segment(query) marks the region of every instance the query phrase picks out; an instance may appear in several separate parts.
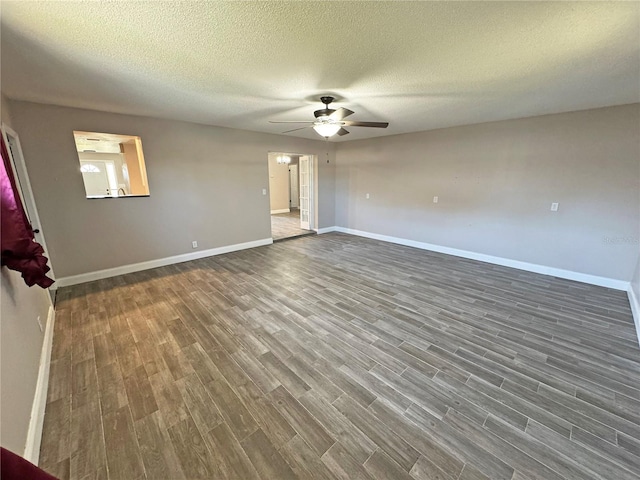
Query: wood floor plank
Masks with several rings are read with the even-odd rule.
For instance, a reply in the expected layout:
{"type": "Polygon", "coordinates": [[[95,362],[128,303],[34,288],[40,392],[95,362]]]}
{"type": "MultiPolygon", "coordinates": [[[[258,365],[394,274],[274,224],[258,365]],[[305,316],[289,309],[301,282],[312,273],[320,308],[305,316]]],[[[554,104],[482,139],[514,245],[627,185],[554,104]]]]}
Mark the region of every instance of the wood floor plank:
{"type": "Polygon", "coordinates": [[[385,453],[378,449],[364,464],[365,468],[373,478],[383,480],[413,480],[413,477],[404,470],[385,453]]]}
{"type": "Polygon", "coordinates": [[[637,478],[636,475],[621,467],[615,462],[605,457],[606,452],[598,452],[602,454],[596,454],[591,450],[577,443],[572,442],[540,424],[531,420],[525,432],[549,448],[563,453],[560,457],[554,455],[555,461],[561,461],[565,455],[578,463],[584,468],[588,469],[593,472],[600,472],[604,478],[614,478],[623,480],[637,478]]]}
{"type": "Polygon", "coordinates": [[[336,477],[341,480],[374,480],[364,468],[362,464],[354,459],[346,448],[342,446],[340,442],[336,442],[322,457],[322,461],[333,474],[336,477]]]}
{"type": "Polygon", "coordinates": [[[613,461],[630,471],[634,473],[640,477],[640,457],[631,453],[623,448],[619,448],[620,442],[616,445],[603,440],[602,439],[579,428],[574,426],[571,435],[571,440],[584,446],[591,449],[596,452],[605,452],[609,457],[613,461]]]}
{"type": "Polygon", "coordinates": [[[216,469],[216,477],[223,478],[234,478],[250,480],[258,480],[260,477],[238,441],[229,428],[226,423],[221,423],[212,429],[204,437],[207,444],[212,455],[212,462],[216,469]]]}
{"type": "MultiPolygon", "coordinates": [[[[528,422],[528,417],[520,413],[501,402],[493,399],[492,397],[482,394],[440,371],[434,378],[435,383],[442,385],[445,390],[456,394],[455,399],[464,399],[463,402],[468,402],[481,408],[485,412],[490,413],[499,418],[524,431],[528,422]]],[[[457,410],[471,418],[475,416],[472,414],[465,413],[464,409],[451,405],[457,410]]]]}
{"type": "Polygon", "coordinates": [[[196,374],[192,374],[177,381],[176,383],[191,416],[195,422],[203,436],[208,432],[224,421],[223,417],[210,395],[196,374]]]}
{"type": "Polygon", "coordinates": [[[430,436],[424,434],[424,430],[419,427],[414,423],[410,421],[399,412],[396,411],[382,400],[377,400],[370,405],[368,410],[377,418],[381,420],[383,424],[387,425],[397,434],[420,453],[423,459],[422,466],[418,469],[422,471],[427,471],[434,476],[440,476],[449,475],[455,478],[462,471],[464,463],[430,436]]]}
{"type": "Polygon", "coordinates": [[[524,415],[541,423],[568,438],[570,437],[571,429],[571,423],[554,414],[519,396],[502,389],[498,388],[472,376],[467,383],[470,388],[487,396],[503,404],[524,415]]]}
{"type": "Polygon", "coordinates": [[[281,383],[293,396],[298,397],[312,388],[305,382],[278,358],[270,352],[268,352],[260,356],[259,358],[261,362],[270,373],[280,380],[281,383]]]}
{"type": "Polygon", "coordinates": [[[443,480],[453,480],[460,477],[452,476],[448,474],[450,472],[444,472],[436,466],[433,462],[423,455],[421,455],[411,469],[410,474],[413,479],[420,480],[430,480],[434,479],[443,480]]]}
{"type": "Polygon", "coordinates": [[[212,463],[213,459],[210,455],[209,451],[195,423],[189,415],[187,418],[177,423],[167,430],[183,471],[187,479],[212,478],[215,471],[215,467],[212,463]]]}
{"type": "Polygon", "coordinates": [[[345,364],[340,367],[342,371],[377,397],[382,398],[391,403],[399,410],[404,410],[409,407],[412,403],[410,399],[385,382],[374,375],[369,371],[350,365],[345,364]]]}
{"type": "Polygon", "coordinates": [[[280,480],[296,480],[297,477],[291,468],[269,441],[262,430],[258,429],[252,434],[243,440],[241,444],[252,463],[263,479],[276,478],[280,480]]]}
{"type": "Polygon", "coordinates": [[[275,448],[279,449],[297,434],[294,429],[286,420],[274,406],[272,401],[265,397],[259,389],[252,384],[248,383],[237,387],[234,389],[258,424],[275,448]]]}
{"type": "Polygon", "coordinates": [[[324,399],[315,395],[312,391],[302,396],[298,399],[312,415],[316,419],[326,428],[330,435],[342,444],[349,452],[351,456],[361,464],[365,462],[376,449],[377,445],[334,407],[324,399]]]}
{"type": "Polygon", "coordinates": [[[248,354],[243,350],[237,350],[232,356],[234,359],[244,371],[251,380],[261,389],[263,393],[268,393],[281,385],[280,381],[274,376],[259,362],[252,356],[248,354]]]}
{"type": "Polygon", "coordinates": [[[333,403],[343,414],[372,440],[404,469],[409,472],[420,455],[416,450],[387,426],[376,421],[374,416],[363,408],[357,403],[346,396],[342,396],[333,403]]]}
{"type": "Polygon", "coordinates": [[[214,401],[224,419],[232,430],[235,435],[240,441],[258,429],[258,425],[253,417],[246,407],[230,386],[226,381],[214,381],[209,383],[205,386],[208,391],[210,396],[214,401]]]}
{"type": "MultiPolygon", "coordinates": [[[[585,471],[580,471],[578,467],[565,462],[553,464],[554,470],[547,465],[551,462],[545,461],[543,455],[530,455],[532,448],[516,448],[509,442],[480,425],[476,424],[454,410],[447,413],[445,421],[464,434],[467,439],[472,441],[491,454],[512,466],[529,477],[542,480],[560,480],[564,478],[575,480],[585,478],[585,471]]],[[[519,435],[519,431],[506,424],[502,424],[503,430],[507,430],[515,435],[519,435]]],[[[489,423],[493,420],[490,416],[489,423]]]]}
{"type": "Polygon", "coordinates": [[[302,438],[301,436],[297,435],[280,449],[280,453],[290,466],[299,479],[322,480],[336,480],[336,476],[322,463],[321,459],[302,438]]]}
{"type": "Polygon", "coordinates": [[[139,366],[127,376],[124,379],[124,384],[131,412],[135,421],[158,410],[157,403],[148,377],[144,366],[139,366]]]}
{"type": "Polygon", "coordinates": [[[562,403],[554,401],[547,396],[533,392],[505,380],[502,389],[518,396],[535,405],[541,406],[547,410],[553,410],[555,415],[594,434],[610,442],[616,443],[616,433],[614,429],[603,424],[593,418],[583,414],[579,411],[568,407],[562,403]]]}
{"type": "Polygon", "coordinates": [[[162,370],[157,373],[149,377],[149,382],[153,391],[155,400],[164,423],[168,428],[185,419],[189,415],[187,406],[173,378],[168,370],[162,370]]]}
{"type": "Polygon", "coordinates": [[[117,358],[114,346],[114,340],[110,332],[100,334],[93,337],[95,360],[97,368],[110,364],[116,361],[117,358]]]}
{"type": "Polygon", "coordinates": [[[47,394],[47,402],[51,402],[71,395],[72,386],[71,385],[71,356],[67,355],[51,362],[50,367],[50,377],[52,381],[49,382],[47,394]]]}
{"type": "Polygon", "coordinates": [[[88,403],[95,402],[98,397],[98,384],[95,363],[94,359],[87,359],[71,365],[71,387],[72,409],[75,409],[88,403]]]}
{"type": "Polygon", "coordinates": [[[183,471],[172,443],[159,411],[151,414],[135,422],[134,425],[146,474],[148,478],[158,479],[162,478],[180,480],[186,478],[183,471]]]}
{"type": "Polygon", "coordinates": [[[67,468],[71,453],[71,398],[68,396],[48,403],[46,407],[41,443],[40,464],[45,469],[52,468],[61,462],[67,460],[67,468]]]}
{"type": "Polygon", "coordinates": [[[422,428],[447,450],[464,463],[472,463],[484,473],[492,478],[509,480],[513,474],[515,468],[484,449],[462,432],[453,428],[445,422],[440,421],[418,406],[413,405],[405,412],[405,416],[422,428]]]}
{"type": "Polygon", "coordinates": [[[318,456],[322,455],[335,443],[334,439],[318,421],[282,386],[280,386],[269,393],[269,397],[272,401],[275,407],[287,421],[307,443],[318,456]]]}
{"type": "Polygon", "coordinates": [[[105,444],[107,465],[110,479],[125,480],[144,476],[144,469],[137,440],[134,429],[132,417],[128,407],[125,406],[113,412],[106,413],[103,417],[104,429],[104,438],[105,444]]]}
{"type": "Polygon", "coordinates": [[[70,480],[70,458],[65,459],[53,465],[44,464],[40,461],[39,467],[41,468],[51,475],[52,475],[59,480],[70,480]]]}
{"type": "Polygon", "coordinates": [[[97,369],[98,386],[100,402],[103,414],[115,411],[128,404],[128,399],[124,381],[118,363],[110,363],[97,369]]]}

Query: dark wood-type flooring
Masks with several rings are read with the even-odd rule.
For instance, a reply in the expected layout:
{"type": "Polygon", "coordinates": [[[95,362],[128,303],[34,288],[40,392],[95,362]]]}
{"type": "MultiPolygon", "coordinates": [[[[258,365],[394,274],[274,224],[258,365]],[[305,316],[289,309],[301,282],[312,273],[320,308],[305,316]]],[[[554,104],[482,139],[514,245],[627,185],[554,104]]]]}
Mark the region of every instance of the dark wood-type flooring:
{"type": "Polygon", "coordinates": [[[640,476],[640,356],[626,293],[463,259],[341,234],[326,234],[141,272],[58,290],[49,388],[40,465],[63,479],[358,479],[399,480],[422,479],[583,479],[631,480],[640,476]]]}

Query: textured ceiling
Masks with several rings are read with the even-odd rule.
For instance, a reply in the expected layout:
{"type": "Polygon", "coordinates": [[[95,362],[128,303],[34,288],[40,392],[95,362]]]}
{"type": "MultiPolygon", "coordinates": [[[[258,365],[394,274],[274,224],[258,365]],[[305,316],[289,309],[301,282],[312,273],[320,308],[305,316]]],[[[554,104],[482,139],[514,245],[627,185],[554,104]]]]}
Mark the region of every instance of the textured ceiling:
{"type": "MultiPolygon", "coordinates": [[[[340,100],[334,104],[356,111],[348,120],[391,122],[387,130],[352,127],[350,135],[331,139],[340,141],[636,102],[640,102],[640,3],[634,2],[235,2],[207,1],[117,2],[1,1],[2,91],[10,98],[84,108],[178,119],[264,132],[279,133],[293,127],[269,124],[268,120],[312,120],[321,94],[331,93],[340,100]]],[[[319,139],[311,129],[290,134],[319,139]]]]}

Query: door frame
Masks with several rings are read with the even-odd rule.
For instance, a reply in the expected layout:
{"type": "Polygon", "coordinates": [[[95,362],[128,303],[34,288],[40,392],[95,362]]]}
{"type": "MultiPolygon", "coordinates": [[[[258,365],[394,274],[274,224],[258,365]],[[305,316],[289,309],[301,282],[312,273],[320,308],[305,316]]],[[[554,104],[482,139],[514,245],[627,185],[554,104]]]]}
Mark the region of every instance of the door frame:
{"type": "MultiPolygon", "coordinates": [[[[267,152],[267,185],[269,185],[269,168],[268,155],[279,154],[291,156],[307,156],[309,160],[309,231],[317,231],[318,218],[317,220],[318,213],[316,208],[317,188],[316,178],[317,158],[316,154],[309,153],[289,152],[278,150],[271,150],[267,152]]],[[[300,188],[300,182],[297,188],[300,188]]],[[[270,202],[269,204],[269,213],[270,211],[270,202]]]]}
{"type": "Polygon", "coordinates": [[[29,221],[33,229],[39,229],[39,233],[34,234],[37,242],[41,244],[48,259],[48,265],[50,269],[47,275],[55,280],[54,270],[39,215],[30,180],[26,166],[19,136],[11,127],[2,122],[0,126],[3,138],[7,147],[8,152],[13,173],[19,183],[19,195],[26,212],[29,221]],[[11,149],[9,137],[12,139],[15,146],[16,156],[11,149]]]}

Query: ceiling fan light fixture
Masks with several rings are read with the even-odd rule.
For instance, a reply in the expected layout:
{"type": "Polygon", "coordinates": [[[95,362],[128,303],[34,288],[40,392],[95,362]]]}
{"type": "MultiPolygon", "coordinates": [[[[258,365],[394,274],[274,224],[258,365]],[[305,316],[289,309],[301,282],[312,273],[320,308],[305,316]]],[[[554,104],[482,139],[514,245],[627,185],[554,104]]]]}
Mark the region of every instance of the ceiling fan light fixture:
{"type": "Polygon", "coordinates": [[[313,129],[320,135],[326,138],[330,137],[336,134],[340,129],[342,125],[335,123],[320,123],[313,126],[313,129]]]}
{"type": "Polygon", "coordinates": [[[280,155],[276,157],[277,164],[290,164],[291,160],[291,159],[289,156],[285,155],[280,155]]]}

